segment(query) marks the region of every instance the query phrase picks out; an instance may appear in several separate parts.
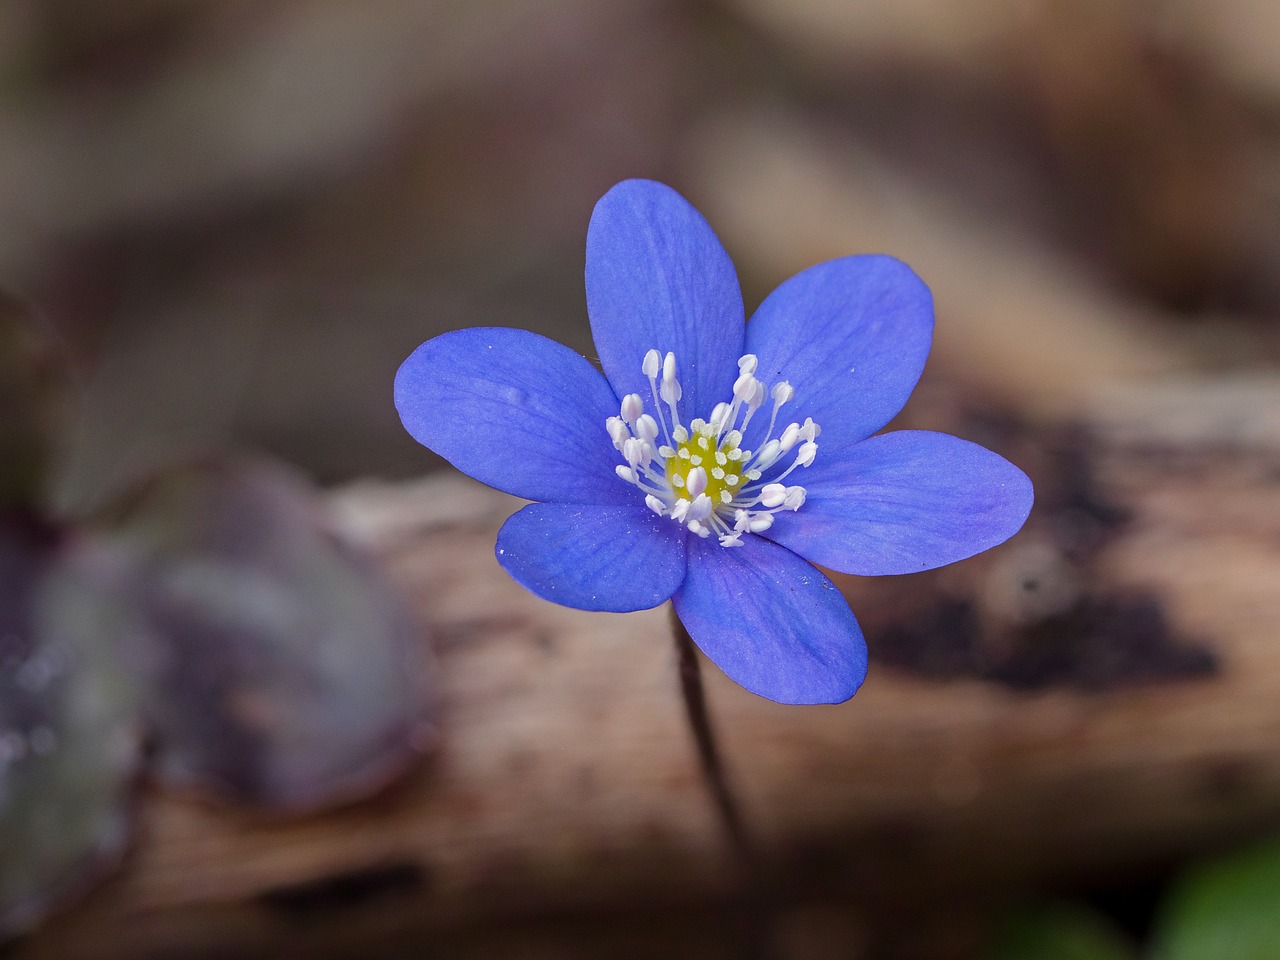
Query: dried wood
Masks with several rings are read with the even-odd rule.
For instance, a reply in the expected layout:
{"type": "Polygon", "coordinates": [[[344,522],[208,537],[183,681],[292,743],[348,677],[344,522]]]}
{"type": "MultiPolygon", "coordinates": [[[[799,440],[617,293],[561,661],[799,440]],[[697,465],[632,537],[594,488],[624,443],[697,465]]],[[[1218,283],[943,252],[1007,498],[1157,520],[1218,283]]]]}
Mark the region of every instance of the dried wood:
{"type": "MultiPolygon", "coordinates": [[[[690,912],[731,899],[738,885],[683,725],[675,660],[663,609],[627,615],[590,614],[557,607],[526,594],[499,570],[491,549],[498,526],[520,503],[450,473],[407,484],[362,483],[334,495],[339,527],[381,557],[436,639],[443,696],[442,750],[404,782],[379,798],[325,816],[281,823],[170,794],[149,795],[142,811],[143,841],[122,876],[14,951],[15,960],[90,957],[280,955],[286,948],[335,956],[367,955],[372,946],[450,942],[461,956],[493,936],[493,925],[549,916],[578,916],[578,930],[657,928],[634,919],[701,917],[690,912]]],[[[1154,591],[1178,632],[1203,642],[1220,664],[1212,676],[1091,691],[1051,686],[1031,694],[981,680],[930,680],[875,663],[863,692],[845,706],[786,708],[744,693],[707,664],[710,702],[745,810],[788,905],[790,930],[841,929],[846,950],[863,928],[855,913],[812,906],[840,896],[875,904],[889,890],[918,897],[1133,869],[1231,840],[1280,823],[1280,453],[1270,443],[1239,441],[1232,449],[1152,425],[1177,414],[1177,404],[1105,431],[1095,467],[1105,489],[1131,512],[1131,523],[1097,560],[1095,575],[1112,585],[1154,591]]],[[[685,946],[706,945],[706,927],[695,924],[685,946]]],[[[546,928],[520,942],[552,942],[546,928]]]]}

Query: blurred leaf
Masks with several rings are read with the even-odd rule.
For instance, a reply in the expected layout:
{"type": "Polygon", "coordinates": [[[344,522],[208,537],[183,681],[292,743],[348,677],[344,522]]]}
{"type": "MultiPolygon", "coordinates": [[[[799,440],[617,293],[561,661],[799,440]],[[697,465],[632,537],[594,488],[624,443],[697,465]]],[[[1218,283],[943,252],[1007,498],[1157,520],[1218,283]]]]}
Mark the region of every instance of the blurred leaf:
{"type": "Polygon", "coordinates": [[[1018,912],[1009,917],[998,935],[988,960],[1134,960],[1136,953],[1125,937],[1102,916],[1083,906],[1067,903],[1040,904],[1018,912]]]}
{"type": "Polygon", "coordinates": [[[1280,956],[1280,836],[1193,870],[1183,878],[1165,904],[1155,955],[1160,960],[1274,960],[1280,956]]]}
{"type": "Polygon", "coordinates": [[[56,351],[38,328],[26,307],[0,292],[0,412],[0,511],[14,506],[33,506],[40,497],[54,441],[55,420],[65,384],[65,372],[56,351]]]}
{"type": "Polygon", "coordinates": [[[129,839],[131,787],[140,756],[135,693],[117,670],[112,635],[120,636],[128,613],[114,598],[113,582],[119,568],[102,548],[82,540],[63,540],[32,523],[10,520],[0,530],[0,939],[23,932],[59,902],[85,889],[118,861],[129,839]]]}
{"type": "Polygon", "coordinates": [[[304,481],[282,468],[264,462],[183,467],[160,478],[128,508],[115,534],[139,566],[139,603],[147,622],[135,669],[149,682],[146,711],[157,734],[156,773],[165,781],[202,787],[236,799],[283,810],[309,809],[354,798],[384,784],[432,742],[426,643],[405,604],[366,558],[345,548],[327,533],[319,498],[304,481]]]}

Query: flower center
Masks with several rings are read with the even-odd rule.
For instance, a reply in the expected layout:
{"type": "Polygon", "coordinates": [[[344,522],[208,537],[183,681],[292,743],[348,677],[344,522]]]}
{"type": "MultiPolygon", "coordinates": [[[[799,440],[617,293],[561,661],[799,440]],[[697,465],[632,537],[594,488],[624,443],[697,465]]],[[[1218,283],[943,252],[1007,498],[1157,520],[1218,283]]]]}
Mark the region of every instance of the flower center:
{"type": "Polygon", "coordinates": [[[783,509],[798,510],[805,500],[805,487],[782,483],[796,468],[810,466],[816,454],[820,427],[810,419],[789,425],[774,439],[779,410],[793,397],[794,389],[784,380],[769,390],[754,375],[759,361],[750,353],[738,359],[739,376],[734,385],[732,401],[717,404],[708,420],[694,419],[686,430],[680,419],[678,405],[682,395],[674,354],[649,350],[641,366],[650,383],[656,417],[645,412],[643,399],[636,393],[623,398],[619,417],[611,417],[605,424],[614,446],[627,462],[615,469],[620,478],[644,491],[646,504],[656,513],[683,524],[703,538],[715,534],[723,546],[741,546],[743,533],[760,533],[771,527],[776,513],[783,509]],[[772,399],[772,412],[766,435],[755,452],[741,447],[745,429],[763,404],[766,394],[772,399]],[[788,466],[781,463],[795,451],[795,457],[788,466]]]}
{"type": "Polygon", "coordinates": [[[675,455],[666,459],[665,475],[677,498],[695,499],[696,495],[690,493],[690,474],[700,468],[706,478],[694,473],[693,488],[697,489],[699,484],[713,505],[731,503],[739,489],[747,478],[740,472],[742,465],[742,452],[733,438],[721,442],[707,425],[675,448],[675,455]]]}

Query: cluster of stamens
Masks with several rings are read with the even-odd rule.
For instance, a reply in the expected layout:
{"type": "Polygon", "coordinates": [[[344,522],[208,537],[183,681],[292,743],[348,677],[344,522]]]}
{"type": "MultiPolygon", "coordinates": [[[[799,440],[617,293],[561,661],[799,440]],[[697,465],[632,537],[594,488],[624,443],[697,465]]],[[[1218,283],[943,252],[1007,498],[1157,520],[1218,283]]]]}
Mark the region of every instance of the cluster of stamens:
{"type": "Polygon", "coordinates": [[[622,398],[620,416],[608,418],[606,426],[614,445],[627,462],[616,467],[617,476],[641,489],[651,510],[682,524],[701,537],[717,536],[722,546],[740,546],[743,533],[762,533],[774,523],[774,514],[785,509],[798,510],[805,500],[805,487],[783,483],[797,468],[810,466],[816,454],[820,427],[809,418],[803,424],[792,422],[774,439],[779,411],[795,395],[792,386],[784,380],[769,388],[754,376],[759,362],[753,354],[741,356],[731,402],[717,403],[708,420],[694,419],[686,429],[677,409],[682,395],[674,354],[649,349],[641,366],[650,384],[656,417],[644,411],[644,400],[636,393],[622,398]],[[773,400],[769,427],[757,450],[745,450],[740,446],[749,423],[769,396],[773,400]],[[781,462],[794,451],[794,459],[784,467],[781,462]]]}

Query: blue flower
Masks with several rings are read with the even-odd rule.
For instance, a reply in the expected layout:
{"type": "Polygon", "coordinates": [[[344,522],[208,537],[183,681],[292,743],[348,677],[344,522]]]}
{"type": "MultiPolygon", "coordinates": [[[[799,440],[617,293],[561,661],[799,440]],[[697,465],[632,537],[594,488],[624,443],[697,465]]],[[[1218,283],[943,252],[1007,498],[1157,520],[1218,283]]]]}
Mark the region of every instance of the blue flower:
{"type": "Polygon", "coordinates": [[[706,220],[674,190],[655,182],[634,180],[615,185],[596,205],[587,235],[586,292],[591,328],[604,374],[565,346],[522,329],[476,328],[450,332],[424,343],[402,364],[395,381],[395,402],[407,431],[467,475],[532,502],[514,514],[497,535],[497,560],[514,579],[540,597],[578,609],[621,612],[651,608],[668,600],[698,646],[733,680],[756,694],[784,703],[836,703],[853,696],[866,674],[866,646],[857,622],[837,588],[812,564],[859,575],[903,574],[950,564],[1001,543],[1020,529],[1032,505],[1032,484],[1018,468],[979,445],[924,430],[874,435],[901,409],[922,372],[933,335],[932,295],[910,268],[889,256],[854,256],[819,264],[786,281],[746,322],[735,268],[706,220]]]}

